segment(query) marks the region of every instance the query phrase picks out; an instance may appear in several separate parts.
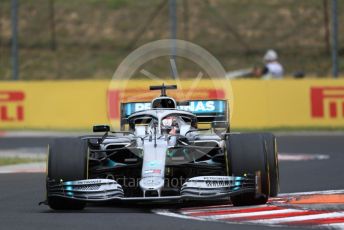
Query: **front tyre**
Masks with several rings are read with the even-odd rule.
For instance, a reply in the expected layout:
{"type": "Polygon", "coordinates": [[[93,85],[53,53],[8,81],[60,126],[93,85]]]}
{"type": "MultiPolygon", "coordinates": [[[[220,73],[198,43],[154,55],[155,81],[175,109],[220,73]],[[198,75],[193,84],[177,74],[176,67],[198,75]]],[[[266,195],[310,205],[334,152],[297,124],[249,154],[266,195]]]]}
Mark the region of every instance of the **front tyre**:
{"type": "Polygon", "coordinates": [[[228,163],[228,167],[231,174],[235,176],[242,176],[245,174],[256,174],[258,171],[260,175],[261,187],[261,193],[248,193],[237,195],[231,196],[231,200],[234,206],[253,205],[265,204],[268,199],[270,191],[269,170],[268,164],[267,153],[264,135],[257,133],[248,133],[246,134],[228,134],[226,142],[226,147],[228,163]]]}
{"type": "Polygon", "coordinates": [[[273,134],[269,133],[264,133],[264,139],[266,147],[268,163],[269,167],[270,190],[270,197],[277,197],[279,190],[279,169],[278,158],[277,145],[276,138],[273,134]]]}
{"type": "Polygon", "coordinates": [[[55,210],[82,210],[85,206],[85,202],[71,200],[60,197],[54,196],[50,196],[48,188],[48,181],[60,182],[61,181],[67,181],[80,180],[87,179],[88,165],[88,146],[87,142],[78,138],[56,138],[49,146],[47,172],[47,200],[49,207],[55,210]]]}

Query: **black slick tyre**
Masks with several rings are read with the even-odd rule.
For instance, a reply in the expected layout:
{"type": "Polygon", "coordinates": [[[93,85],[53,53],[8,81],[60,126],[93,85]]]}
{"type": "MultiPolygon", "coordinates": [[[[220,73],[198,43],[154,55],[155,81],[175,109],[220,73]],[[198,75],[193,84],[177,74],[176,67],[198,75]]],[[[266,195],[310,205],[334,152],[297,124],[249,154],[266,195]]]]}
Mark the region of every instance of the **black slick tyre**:
{"type": "Polygon", "coordinates": [[[253,192],[236,195],[231,196],[231,200],[234,206],[254,205],[265,204],[268,199],[270,190],[269,171],[266,147],[263,134],[255,133],[239,133],[237,134],[228,134],[226,142],[226,147],[228,163],[228,167],[231,174],[235,176],[242,176],[245,174],[254,174],[254,175],[258,172],[260,175],[261,187],[260,185],[261,190],[260,193],[253,192]]]}
{"type": "Polygon", "coordinates": [[[277,197],[279,190],[279,168],[278,159],[277,144],[276,139],[274,135],[270,133],[264,133],[264,139],[266,146],[268,163],[269,167],[270,190],[270,197],[277,197]]]}
{"type": "MultiPolygon", "coordinates": [[[[88,147],[87,142],[78,138],[57,138],[49,145],[48,154],[47,177],[47,181],[56,181],[54,182],[67,181],[80,180],[87,179],[88,163],[88,147]]],[[[55,196],[50,196],[49,192],[47,187],[47,200],[49,207],[55,210],[82,210],[85,206],[85,202],[72,200],[63,198],[55,196]]]]}

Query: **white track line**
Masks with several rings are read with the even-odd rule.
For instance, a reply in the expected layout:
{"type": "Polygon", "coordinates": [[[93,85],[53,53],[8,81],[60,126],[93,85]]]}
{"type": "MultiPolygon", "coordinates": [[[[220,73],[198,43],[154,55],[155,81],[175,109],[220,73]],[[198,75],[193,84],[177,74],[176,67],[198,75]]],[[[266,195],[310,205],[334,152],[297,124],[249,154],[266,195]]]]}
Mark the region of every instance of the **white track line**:
{"type": "Polygon", "coordinates": [[[312,220],[328,218],[340,217],[344,217],[344,212],[332,212],[328,213],[318,214],[301,216],[289,217],[280,218],[272,219],[266,219],[251,221],[247,221],[247,223],[253,223],[258,224],[256,223],[265,224],[281,224],[289,222],[295,222],[299,221],[312,220]]]}
{"type": "Polygon", "coordinates": [[[343,194],[344,190],[327,190],[325,191],[299,192],[295,193],[287,193],[281,194],[276,198],[271,198],[267,204],[257,206],[235,207],[229,204],[198,207],[183,208],[179,209],[179,213],[172,210],[152,210],[157,214],[173,217],[187,219],[206,221],[215,221],[233,223],[233,222],[243,224],[254,224],[274,226],[280,226],[285,225],[298,227],[305,226],[311,226],[316,229],[321,228],[344,230],[344,223],[329,223],[323,224],[324,220],[331,218],[344,218],[344,211],[319,211],[319,213],[314,213],[307,210],[289,207],[284,209],[283,207],[275,206],[274,203],[279,203],[277,202],[291,196],[313,195],[318,194],[322,195],[339,194],[343,194]],[[278,207],[282,209],[269,210],[269,207],[278,207]],[[280,214],[279,217],[273,216],[275,214],[280,214]]]}
{"type": "Polygon", "coordinates": [[[344,189],[342,190],[332,190],[318,191],[304,192],[288,193],[282,193],[278,195],[280,196],[276,198],[287,196],[304,195],[313,195],[318,194],[322,195],[331,194],[340,194],[344,193],[344,189]]]}
{"type": "MultiPolygon", "coordinates": [[[[237,218],[250,217],[276,214],[284,214],[298,212],[304,212],[303,210],[289,209],[284,209],[280,210],[262,211],[244,213],[230,214],[224,214],[207,216],[203,216],[203,218],[212,219],[226,219],[237,218]]],[[[263,216],[262,218],[264,218],[263,216]]]]}
{"type": "Polygon", "coordinates": [[[200,212],[218,211],[227,210],[244,210],[250,208],[259,208],[268,207],[268,205],[264,204],[266,205],[260,205],[247,207],[236,207],[232,205],[227,205],[211,206],[208,208],[189,208],[186,210],[181,209],[182,213],[187,215],[200,212]]]}
{"type": "Polygon", "coordinates": [[[17,173],[41,173],[46,171],[46,162],[31,162],[33,163],[28,163],[11,165],[1,166],[0,169],[0,174],[17,173]]]}
{"type": "Polygon", "coordinates": [[[279,153],[278,156],[278,160],[281,161],[301,161],[318,160],[326,160],[330,158],[330,156],[329,155],[321,154],[316,154],[298,153],[279,153]]]}
{"type": "Polygon", "coordinates": [[[170,210],[160,209],[153,209],[155,210],[151,210],[155,213],[161,215],[172,217],[186,219],[200,220],[203,221],[206,219],[195,217],[190,216],[176,213],[172,212],[168,211],[170,210]]]}

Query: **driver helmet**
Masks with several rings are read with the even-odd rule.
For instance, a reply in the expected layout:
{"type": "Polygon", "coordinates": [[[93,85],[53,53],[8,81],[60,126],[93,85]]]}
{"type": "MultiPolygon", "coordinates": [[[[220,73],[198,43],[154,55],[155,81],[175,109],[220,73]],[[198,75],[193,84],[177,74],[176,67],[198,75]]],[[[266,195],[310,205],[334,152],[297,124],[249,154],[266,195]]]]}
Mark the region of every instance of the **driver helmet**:
{"type": "Polygon", "coordinates": [[[165,118],[162,120],[162,125],[165,126],[172,126],[173,122],[175,119],[175,117],[171,116],[169,116],[165,118]]]}
{"type": "Polygon", "coordinates": [[[167,128],[168,133],[172,131],[174,129],[176,129],[176,131],[179,127],[177,120],[178,119],[174,116],[169,116],[165,118],[162,121],[162,125],[166,130],[167,128]]]}

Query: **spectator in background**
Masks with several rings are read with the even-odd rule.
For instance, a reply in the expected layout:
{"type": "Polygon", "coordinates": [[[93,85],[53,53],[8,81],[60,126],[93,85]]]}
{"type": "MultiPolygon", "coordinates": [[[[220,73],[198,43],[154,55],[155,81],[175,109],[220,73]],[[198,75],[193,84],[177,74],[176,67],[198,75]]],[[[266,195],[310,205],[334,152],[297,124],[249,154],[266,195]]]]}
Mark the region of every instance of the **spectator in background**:
{"type": "Polygon", "coordinates": [[[281,79],[283,78],[283,74],[284,72],[283,67],[278,61],[278,57],[277,52],[271,49],[267,51],[263,58],[264,63],[264,67],[262,69],[260,68],[255,68],[254,73],[257,76],[262,78],[263,79],[281,79]]]}

